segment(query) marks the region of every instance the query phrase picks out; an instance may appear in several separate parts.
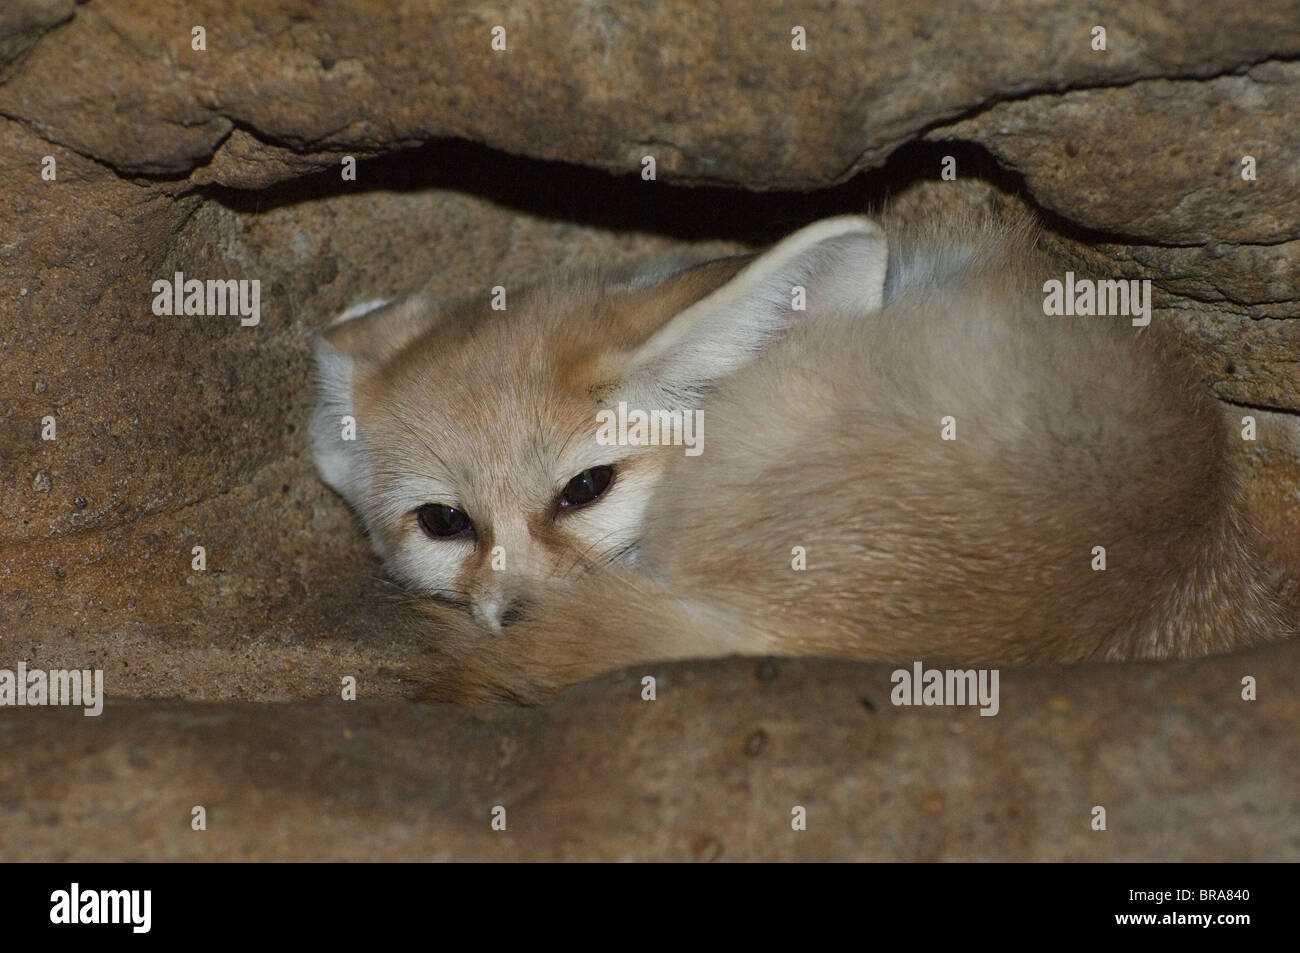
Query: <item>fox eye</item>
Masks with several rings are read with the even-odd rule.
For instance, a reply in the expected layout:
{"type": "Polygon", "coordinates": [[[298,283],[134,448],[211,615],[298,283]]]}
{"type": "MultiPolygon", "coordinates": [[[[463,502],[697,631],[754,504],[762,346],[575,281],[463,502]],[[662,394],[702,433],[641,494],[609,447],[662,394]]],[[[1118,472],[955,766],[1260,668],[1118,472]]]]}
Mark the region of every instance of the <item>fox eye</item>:
{"type": "Polygon", "coordinates": [[[590,503],[600,496],[610,485],[614,472],[611,466],[598,466],[583,471],[568,482],[561,493],[559,506],[563,509],[583,506],[590,503]]]}
{"type": "Polygon", "coordinates": [[[472,522],[464,512],[444,504],[424,504],[415,511],[421,527],[429,536],[436,538],[446,538],[459,535],[473,528],[472,522]]]}

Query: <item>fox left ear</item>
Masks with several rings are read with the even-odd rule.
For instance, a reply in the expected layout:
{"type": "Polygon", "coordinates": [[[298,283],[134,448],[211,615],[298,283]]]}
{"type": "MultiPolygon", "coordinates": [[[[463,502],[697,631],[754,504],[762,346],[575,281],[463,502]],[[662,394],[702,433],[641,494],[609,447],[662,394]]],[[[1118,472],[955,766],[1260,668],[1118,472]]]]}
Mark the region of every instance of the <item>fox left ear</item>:
{"type": "Polygon", "coordinates": [[[344,436],[344,418],[354,415],[353,396],[357,379],[376,367],[436,322],[438,314],[436,303],[426,295],[414,294],[391,301],[373,301],[354,306],[338,316],[328,328],[313,336],[316,367],[316,400],[310,427],[314,459],[323,480],[353,505],[364,494],[369,475],[363,440],[344,436]]]}
{"type": "Polygon", "coordinates": [[[864,216],[845,216],[822,220],[789,236],[742,268],[731,280],[675,316],[635,352],[628,381],[638,390],[647,385],[657,391],[656,401],[670,405],[698,396],[704,387],[750,363],[773,340],[806,315],[843,311],[856,314],[878,310],[882,304],[888,259],[887,237],[877,223],[864,216]],[[805,310],[796,310],[801,288],[805,310]]]}

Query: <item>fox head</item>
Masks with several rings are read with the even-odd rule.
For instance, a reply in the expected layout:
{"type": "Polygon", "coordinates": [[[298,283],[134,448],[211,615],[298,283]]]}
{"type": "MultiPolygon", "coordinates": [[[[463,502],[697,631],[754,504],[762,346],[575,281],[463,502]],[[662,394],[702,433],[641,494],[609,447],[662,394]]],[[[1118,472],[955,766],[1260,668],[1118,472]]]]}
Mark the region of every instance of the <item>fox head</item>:
{"type": "Polygon", "coordinates": [[[670,455],[684,453],[681,445],[611,442],[606,414],[621,403],[646,412],[694,414],[717,382],[748,364],[791,325],[825,314],[870,312],[881,304],[888,255],[884,233],[866,217],[837,217],[806,227],[759,256],[722,259],[656,278],[605,281],[591,275],[558,280],[509,297],[500,311],[483,304],[448,307],[422,294],[351,308],[315,339],[318,390],[311,428],[314,458],[321,475],[357,511],[389,573],[407,589],[460,606],[493,630],[520,618],[557,577],[613,561],[635,562],[643,528],[658,506],[672,505],[653,497],[670,455]]]}

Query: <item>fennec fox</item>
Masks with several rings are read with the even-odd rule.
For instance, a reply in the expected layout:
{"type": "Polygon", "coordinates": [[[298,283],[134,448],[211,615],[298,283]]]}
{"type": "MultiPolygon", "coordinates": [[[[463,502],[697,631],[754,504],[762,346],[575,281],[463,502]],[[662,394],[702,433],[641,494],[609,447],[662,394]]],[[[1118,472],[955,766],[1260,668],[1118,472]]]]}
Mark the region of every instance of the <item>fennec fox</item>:
{"type": "Polygon", "coordinates": [[[1037,248],[1033,223],[943,217],[909,228],[853,216],[825,220],[798,231],[762,255],[718,260],[660,277],[572,276],[510,296],[504,312],[473,304],[451,309],[420,295],[351,309],[318,339],[319,397],[312,428],[318,469],[360,515],[391,575],[423,599],[437,658],[437,691],[445,697],[538,699],[564,684],[635,662],[738,653],[1003,663],[1171,657],[1221,651],[1287,634],[1261,574],[1228,457],[1229,430],[1219,408],[1160,337],[1123,316],[1045,317],[1044,283],[1065,273],[1037,248]],[[664,424],[658,445],[631,424],[648,416],[664,424]],[[355,418],[355,440],[339,439],[345,417],[355,418]]]}

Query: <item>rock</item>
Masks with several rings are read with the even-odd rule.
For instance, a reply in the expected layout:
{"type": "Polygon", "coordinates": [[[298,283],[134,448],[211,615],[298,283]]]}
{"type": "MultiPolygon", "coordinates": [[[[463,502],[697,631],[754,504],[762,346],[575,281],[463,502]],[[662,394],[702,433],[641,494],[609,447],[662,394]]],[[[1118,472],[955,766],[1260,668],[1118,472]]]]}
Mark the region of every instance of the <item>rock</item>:
{"type": "Polygon", "coordinates": [[[640,670],[611,675],[571,690],[544,709],[478,709],[332,698],[289,704],[134,702],[110,698],[97,719],[73,710],[15,709],[0,717],[0,743],[26,756],[0,761],[8,860],[489,860],[1287,861],[1300,855],[1292,802],[1300,747],[1297,737],[1297,645],[1240,656],[1165,665],[1081,666],[1062,671],[1002,672],[999,715],[982,718],[974,708],[901,708],[890,704],[891,667],[831,662],[739,659],[652,667],[659,685],[655,702],[640,700],[640,670]],[[1240,700],[1240,678],[1268,672],[1268,685],[1255,703],[1240,700]],[[795,806],[806,808],[807,830],[790,829],[795,806]],[[205,808],[207,830],[191,830],[194,806],[205,808]],[[491,830],[493,808],[505,808],[506,831],[491,830]],[[1106,808],[1106,831],[1090,827],[1096,805],[1106,808]],[[775,665],[772,678],[758,678],[759,664],[775,665]]]}
{"type": "Polygon", "coordinates": [[[8,0],[0,11],[0,81],[10,75],[16,62],[44,35],[58,24],[65,22],[72,17],[77,0],[8,0]]]}
{"type": "Polygon", "coordinates": [[[625,171],[638,170],[645,154],[656,154],[662,174],[675,180],[771,188],[819,188],[881,163],[894,149],[931,128],[1003,99],[1075,89],[1127,85],[1142,79],[1218,76],[1300,54],[1300,3],[1284,0],[1258,8],[1211,7],[1185,0],[1141,10],[1112,0],[1080,13],[1027,0],[959,8],[939,0],[879,5],[822,2],[794,13],[728,0],[703,12],[666,3],[602,8],[578,18],[558,9],[520,7],[504,16],[494,4],[438,4],[396,9],[377,0],[343,0],[327,8],[302,0],[267,7],[251,0],[160,6],[150,0],[131,1],[83,7],[57,37],[32,49],[21,73],[0,89],[0,111],[39,128],[46,138],[128,172],[184,176],[215,153],[235,127],[301,153],[344,150],[386,151],[450,135],[507,151],[625,171]],[[1107,50],[1092,49],[1093,26],[1107,28],[1107,50]],[[507,51],[493,52],[491,29],[505,28],[507,51]],[[807,52],[792,50],[792,29],[805,28],[807,52]],[[195,26],[205,29],[206,51],[191,48],[195,26]],[[87,91],[72,101],[60,93],[68,87],[87,91]]]}
{"type": "Polygon", "coordinates": [[[1245,75],[1198,81],[1152,80],[1114,89],[1096,89],[1027,97],[994,106],[967,120],[931,131],[929,138],[970,138],[987,146],[1005,164],[1019,172],[1038,201],[1061,216],[1093,230],[1168,245],[1272,245],[1300,238],[1300,132],[1295,121],[1295,104],[1300,98],[1300,63],[1271,63],[1257,67],[1245,75]],[[1243,180],[1243,157],[1254,159],[1253,180],[1243,180]]]}

